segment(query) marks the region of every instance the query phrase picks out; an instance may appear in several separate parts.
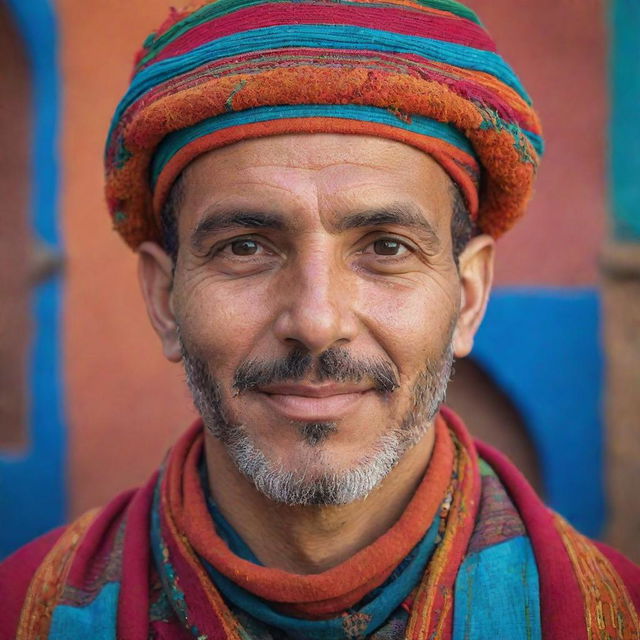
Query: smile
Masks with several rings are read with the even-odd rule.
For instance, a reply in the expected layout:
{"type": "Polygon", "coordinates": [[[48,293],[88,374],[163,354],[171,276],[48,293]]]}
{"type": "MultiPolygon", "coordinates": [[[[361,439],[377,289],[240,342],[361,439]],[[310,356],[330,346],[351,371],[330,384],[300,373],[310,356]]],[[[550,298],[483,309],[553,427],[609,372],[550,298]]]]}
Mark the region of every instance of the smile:
{"type": "Polygon", "coordinates": [[[356,409],[363,399],[372,393],[372,389],[353,386],[335,385],[313,386],[289,385],[281,385],[257,390],[268,405],[284,417],[290,420],[309,422],[314,421],[334,421],[343,417],[350,412],[356,409]]]}

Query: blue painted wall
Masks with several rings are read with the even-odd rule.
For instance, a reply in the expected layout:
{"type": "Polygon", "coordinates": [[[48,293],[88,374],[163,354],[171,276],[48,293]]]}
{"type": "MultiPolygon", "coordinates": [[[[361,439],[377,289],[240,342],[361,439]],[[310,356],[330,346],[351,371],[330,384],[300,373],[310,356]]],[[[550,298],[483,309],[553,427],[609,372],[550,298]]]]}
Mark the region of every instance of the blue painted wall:
{"type": "MultiPolygon", "coordinates": [[[[30,392],[29,445],[20,455],[0,455],[0,522],[11,526],[0,526],[0,558],[24,542],[63,522],[66,515],[66,490],[64,478],[66,443],[62,406],[63,390],[60,350],[61,281],[55,277],[33,291],[32,308],[34,323],[34,338],[29,359],[30,392]]],[[[9,0],[8,5],[21,34],[31,64],[33,112],[31,214],[34,234],[61,252],[61,244],[58,228],[58,170],[57,137],[59,122],[59,80],[57,56],[57,32],[54,14],[48,0],[9,0]]]]}

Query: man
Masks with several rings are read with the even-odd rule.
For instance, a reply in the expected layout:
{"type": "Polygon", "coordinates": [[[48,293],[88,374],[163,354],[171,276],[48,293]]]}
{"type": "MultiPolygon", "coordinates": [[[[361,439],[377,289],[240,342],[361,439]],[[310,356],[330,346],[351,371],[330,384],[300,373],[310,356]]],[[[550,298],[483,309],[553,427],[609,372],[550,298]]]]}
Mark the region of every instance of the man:
{"type": "Polygon", "coordinates": [[[116,110],[106,150],[107,198],[116,229],[139,254],[139,279],[151,322],[168,360],[182,363],[201,419],[179,440],[149,484],[32,543],[7,560],[0,573],[2,638],[146,638],[636,638],[639,632],[640,572],[616,552],[586,539],[544,507],[516,469],[496,451],[472,441],[460,419],[441,405],[454,358],[469,354],[490,293],[495,239],[524,212],[542,149],[540,125],[524,89],[470,9],[450,0],[323,1],[221,0],[172,15],[143,45],[129,90],[116,110]]]}

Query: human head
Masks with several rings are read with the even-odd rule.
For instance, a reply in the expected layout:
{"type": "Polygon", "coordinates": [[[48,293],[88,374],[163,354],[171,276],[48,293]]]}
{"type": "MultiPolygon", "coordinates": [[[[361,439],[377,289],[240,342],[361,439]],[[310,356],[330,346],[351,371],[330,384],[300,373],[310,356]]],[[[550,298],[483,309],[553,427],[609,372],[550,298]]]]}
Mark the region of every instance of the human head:
{"type": "Polygon", "coordinates": [[[107,147],[107,195],[116,226],[128,243],[141,249],[141,280],[152,320],[170,360],[184,360],[194,396],[208,427],[243,471],[266,493],[276,470],[289,486],[304,477],[325,488],[324,498],[306,490],[311,502],[337,496],[335,481],[372,471],[351,497],[363,497],[426,432],[445,390],[453,355],[468,354],[485,305],[491,279],[492,240],[512,224],[525,207],[541,147],[538,122],[522,86],[502,59],[474,14],[460,4],[446,0],[417,1],[411,11],[401,6],[308,2],[283,11],[279,2],[265,2],[247,8],[232,0],[220,0],[187,13],[175,13],[146,43],[138,58],[133,84],[116,112],[107,147]],[[315,388],[329,380],[341,393],[359,398],[348,411],[320,410],[319,421],[309,419],[313,411],[271,404],[274,397],[297,396],[299,382],[315,388]],[[258,236],[224,246],[243,258],[204,259],[198,237],[243,225],[250,217],[258,236]],[[253,366],[262,382],[253,388],[237,385],[240,372],[253,366]],[[376,366],[394,380],[393,388],[376,387],[376,366]],[[364,243],[363,228],[380,239],[353,252],[352,242],[364,243]],[[206,223],[209,207],[234,224],[206,223]],[[428,239],[413,232],[421,225],[431,230],[428,239]],[[483,233],[467,243],[473,224],[483,233]],[[413,228],[406,243],[399,229],[413,228]],[[162,233],[170,255],[159,249],[162,233]],[[381,461],[373,481],[372,461],[381,461]],[[266,190],[255,190],[254,177],[266,190]],[[389,259],[397,249],[404,258],[389,259]]]}
{"type": "Polygon", "coordinates": [[[136,59],[131,85],[117,108],[109,132],[105,156],[107,199],[114,225],[131,247],[160,237],[159,214],[174,181],[193,159],[204,152],[248,138],[293,133],[336,133],[384,137],[415,146],[434,157],[462,191],[470,215],[482,231],[498,238],[525,211],[542,148],[540,125],[527,94],[474,13],[454,0],[411,0],[410,5],[392,0],[386,4],[305,1],[294,4],[266,0],[246,6],[238,0],[220,0],[175,12],[145,42],[136,59]]]}
{"type": "Polygon", "coordinates": [[[245,141],[201,155],[186,169],[177,220],[180,249],[176,263],[155,242],[141,245],[141,278],[151,316],[169,360],[184,362],[195,402],[211,434],[221,442],[238,467],[270,498],[294,504],[340,503],[364,497],[427,432],[445,392],[454,354],[466,355],[483,311],[491,279],[492,239],[484,233],[471,241],[455,265],[451,232],[453,189],[448,175],[425,153],[401,143],[372,137],[325,134],[298,134],[245,141]],[[335,384],[345,396],[362,396],[342,406],[302,408],[272,401],[275,396],[297,395],[296,384],[335,384]]]}

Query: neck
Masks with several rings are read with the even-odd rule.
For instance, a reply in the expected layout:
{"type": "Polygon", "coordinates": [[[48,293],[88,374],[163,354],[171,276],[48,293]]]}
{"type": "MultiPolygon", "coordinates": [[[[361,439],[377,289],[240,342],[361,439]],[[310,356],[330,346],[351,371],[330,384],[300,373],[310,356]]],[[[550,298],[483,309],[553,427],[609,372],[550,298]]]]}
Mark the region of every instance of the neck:
{"type": "Polygon", "coordinates": [[[305,575],[323,572],[340,564],[374,541],[392,527],[404,511],[424,474],[434,446],[434,429],[432,425],[421,440],[405,453],[398,464],[366,499],[340,506],[289,506],[274,502],[263,495],[237,469],[219,440],[207,433],[205,439],[205,448],[209,483],[212,495],[220,511],[265,566],[305,575]]]}

